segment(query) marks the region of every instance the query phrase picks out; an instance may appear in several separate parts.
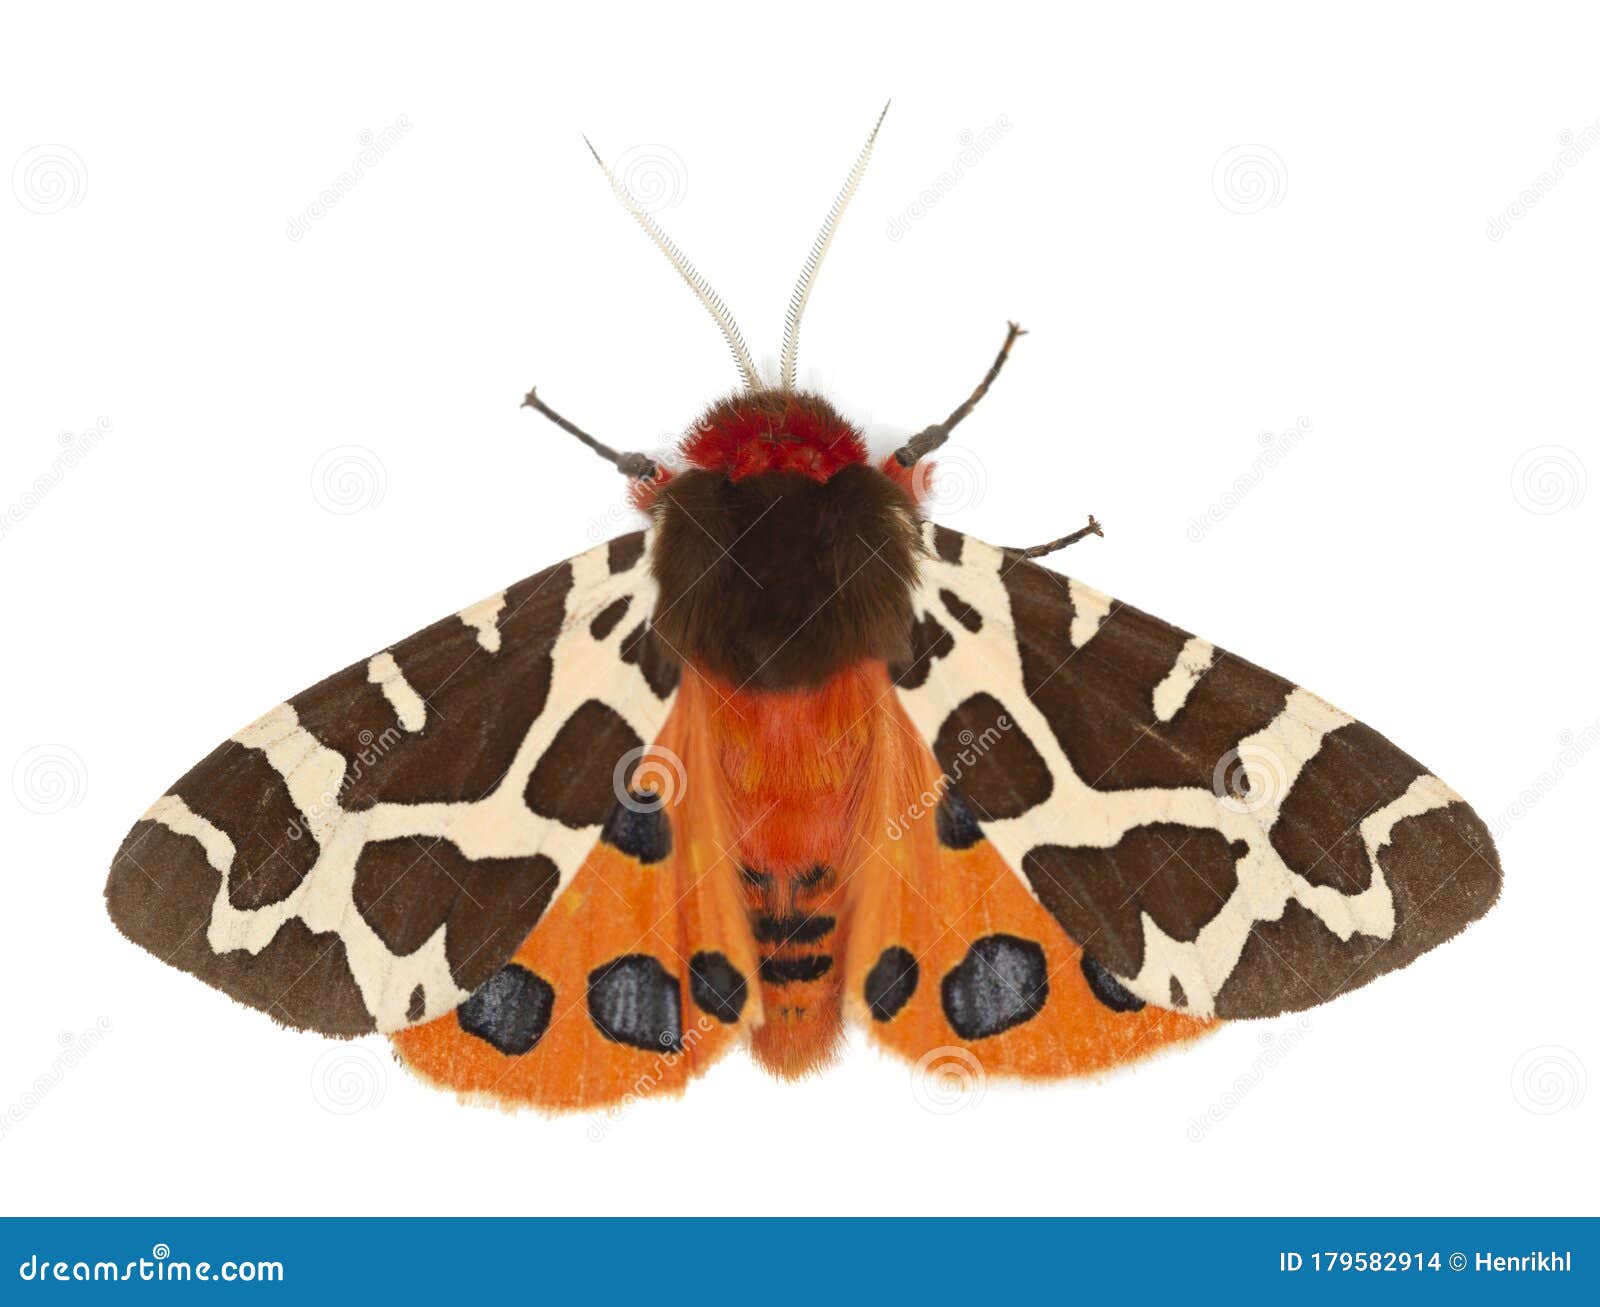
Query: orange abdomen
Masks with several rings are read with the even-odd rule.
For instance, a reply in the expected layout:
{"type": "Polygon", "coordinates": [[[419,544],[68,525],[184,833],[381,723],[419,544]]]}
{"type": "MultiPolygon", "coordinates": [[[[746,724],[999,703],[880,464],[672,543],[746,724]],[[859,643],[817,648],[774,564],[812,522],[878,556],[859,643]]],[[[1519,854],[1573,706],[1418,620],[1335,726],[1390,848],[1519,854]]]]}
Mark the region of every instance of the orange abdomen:
{"type": "Polygon", "coordinates": [[[862,666],[841,671],[817,690],[750,692],[711,682],[709,723],[713,748],[726,788],[752,929],[758,944],[765,1023],[755,1033],[752,1050],[759,1061],[776,1073],[793,1076],[820,1066],[834,1053],[842,1032],[842,968],[847,927],[844,861],[860,818],[876,699],[872,667],[862,666]]]}

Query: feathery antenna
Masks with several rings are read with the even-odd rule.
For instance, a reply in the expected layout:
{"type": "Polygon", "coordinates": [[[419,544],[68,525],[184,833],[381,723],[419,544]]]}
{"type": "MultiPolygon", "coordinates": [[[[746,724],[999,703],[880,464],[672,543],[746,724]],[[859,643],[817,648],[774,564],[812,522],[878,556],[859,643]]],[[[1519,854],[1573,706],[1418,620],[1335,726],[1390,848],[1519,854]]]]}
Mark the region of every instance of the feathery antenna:
{"type": "Polygon", "coordinates": [[[867,165],[877,136],[889,108],[887,101],[846,180],[836,197],[806,259],[788,305],[781,359],[781,385],[786,390],[793,390],[796,381],[799,338],[801,322],[817,273],[831,243],[841,217],[858,187],[867,165]]]}
{"type": "Polygon", "coordinates": [[[757,371],[743,337],[726,305],[683,253],[613,174],[586,135],[584,140],[608,181],[615,196],[636,220],[666,257],[714,319],[728,346],[747,390],[760,387],[757,371]]]}

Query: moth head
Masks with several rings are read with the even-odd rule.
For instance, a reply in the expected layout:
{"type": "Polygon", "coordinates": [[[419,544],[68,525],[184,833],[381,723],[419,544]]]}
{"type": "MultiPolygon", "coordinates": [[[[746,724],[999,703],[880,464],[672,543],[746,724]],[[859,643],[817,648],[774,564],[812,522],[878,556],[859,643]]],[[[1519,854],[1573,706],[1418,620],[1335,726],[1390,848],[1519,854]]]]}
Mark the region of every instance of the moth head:
{"type": "MultiPolygon", "coordinates": [[[[741,389],[710,407],[689,431],[679,450],[691,469],[719,473],[734,481],[764,472],[793,472],[823,484],[844,468],[865,463],[868,454],[860,432],[821,397],[795,388],[801,322],[818,272],[842,216],[860,182],[888,107],[886,103],[810,248],[789,301],[777,378],[770,382],[762,378],[742,334],[723,300],[605,163],[592,143],[586,142],[616,196],[674,268],[715,322],[732,356],[740,376],[741,389]]],[[[531,390],[524,401],[637,480],[635,501],[643,505],[670,475],[646,455],[617,453],[553,411],[531,390]]]]}
{"type": "Polygon", "coordinates": [[[724,475],[734,481],[769,472],[795,473],[823,484],[844,468],[867,462],[866,444],[859,430],[840,416],[830,403],[816,394],[774,388],[736,393],[713,405],[691,428],[679,451],[692,468],[724,475]]]}

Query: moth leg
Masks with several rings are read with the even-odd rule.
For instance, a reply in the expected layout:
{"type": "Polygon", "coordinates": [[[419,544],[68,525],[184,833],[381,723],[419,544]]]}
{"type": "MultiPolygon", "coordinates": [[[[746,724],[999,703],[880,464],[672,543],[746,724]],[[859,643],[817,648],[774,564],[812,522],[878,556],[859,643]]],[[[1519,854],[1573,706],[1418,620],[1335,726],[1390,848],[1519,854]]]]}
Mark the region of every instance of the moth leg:
{"type": "Polygon", "coordinates": [[[941,445],[948,439],[952,429],[964,419],[984,396],[1001,371],[1016,340],[1027,332],[1015,322],[1010,322],[1004,343],[985,376],[969,397],[942,422],[926,427],[895,452],[894,458],[903,467],[909,467],[941,445]]]}
{"type": "Polygon", "coordinates": [[[1103,528],[1091,513],[1087,525],[1067,535],[1045,543],[1025,548],[1008,549],[1007,552],[1017,554],[1024,558],[1037,558],[1067,547],[1090,535],[1104,536],[1103,528]]]}
{"type": "Polygon", "coordinates": [[[526,393],[522,406],[532,408],[566,431],[629,477],[651,482],[657,478],[659,470],[654,461],[644,454],[634,452],[620,453],[601,442],[553,410],[538,397],[535,388],[526,393]]]}

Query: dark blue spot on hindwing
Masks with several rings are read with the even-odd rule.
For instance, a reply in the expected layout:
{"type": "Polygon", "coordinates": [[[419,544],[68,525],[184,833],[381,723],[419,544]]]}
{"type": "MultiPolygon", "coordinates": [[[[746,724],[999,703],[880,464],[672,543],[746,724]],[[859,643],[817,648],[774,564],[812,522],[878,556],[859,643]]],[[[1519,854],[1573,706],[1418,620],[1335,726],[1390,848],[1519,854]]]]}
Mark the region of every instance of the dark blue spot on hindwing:
{"type": "Polygon", "coordinates": [[[1031,1019],[1042,1010],[1048,995],[1048,977],[1044,949],[1037,943],[1001,933],[984,937],[973,944],[962,962],[945,976],[941,985],[942,1006],[953,1030],[964,1039],[978,1039],[995,1035],[1031,1019]]]}
{"type": "Polygon", "coordinates": [[[630,790],[627,801],[616,803],[602,828],[600,839],[644,864],[656,863],[666,858],[672,850],[672,835],[670,823],[659,796],[648,792],[638,792],[630,790]]]}
{"type": "Polygon", "coordinates": [[[1111,1010],[1119,1012],[1132,1012],[1141,1010],[1146,1003],[1126,989],[1109,970],[1085,952],[1082,956],[1080,964],[1083,975],[1095,997],[1111,1010]]]}
{"type": "Polygon", "coordinates": [[[872,1016],[876,1021],[888,1021],[896,1015],[912,997],[918,984],[919,968],[916,958],[905,948],[893,946],[884,950],[866,977],[864,985],[864,996],[872,1016]]]}
{"type": "Polygon", "coordinates": [[[690,959],[690,993],[695,1003],[704,1011],[726,1024],[737,1022],[747,998],[748,988],[745,976],[720,952],[698,952],[690,959]]]}
{"type": "Polygon", "coordinates": [[[936,813],[936,829],[938,840],[942,846],[957,850],[967,849],[984,839],[984,833],[959,790],[952,784],[947,784],[936,813]]]}
{"type": "Polygon", "coordinates": [[[549,1025],[553,1009],[554,991],[551,985],[533,972],[517,964],[508,964],[492,976],[457,1008],[457,1020],[462,1030],[485,1041],[503,1053],[514,1056],[527,1053],[536,1045],[549,1025]]]}
{"type": "Polygon", "coordinates": [[[643,954],[621,956],[589,973],[587,1001],[591,1019],[602,1035],[615,1042],[650,1051],[678,1052],[682,1046],[681,1008],[678,983],[654,957],[643,954]]]}

